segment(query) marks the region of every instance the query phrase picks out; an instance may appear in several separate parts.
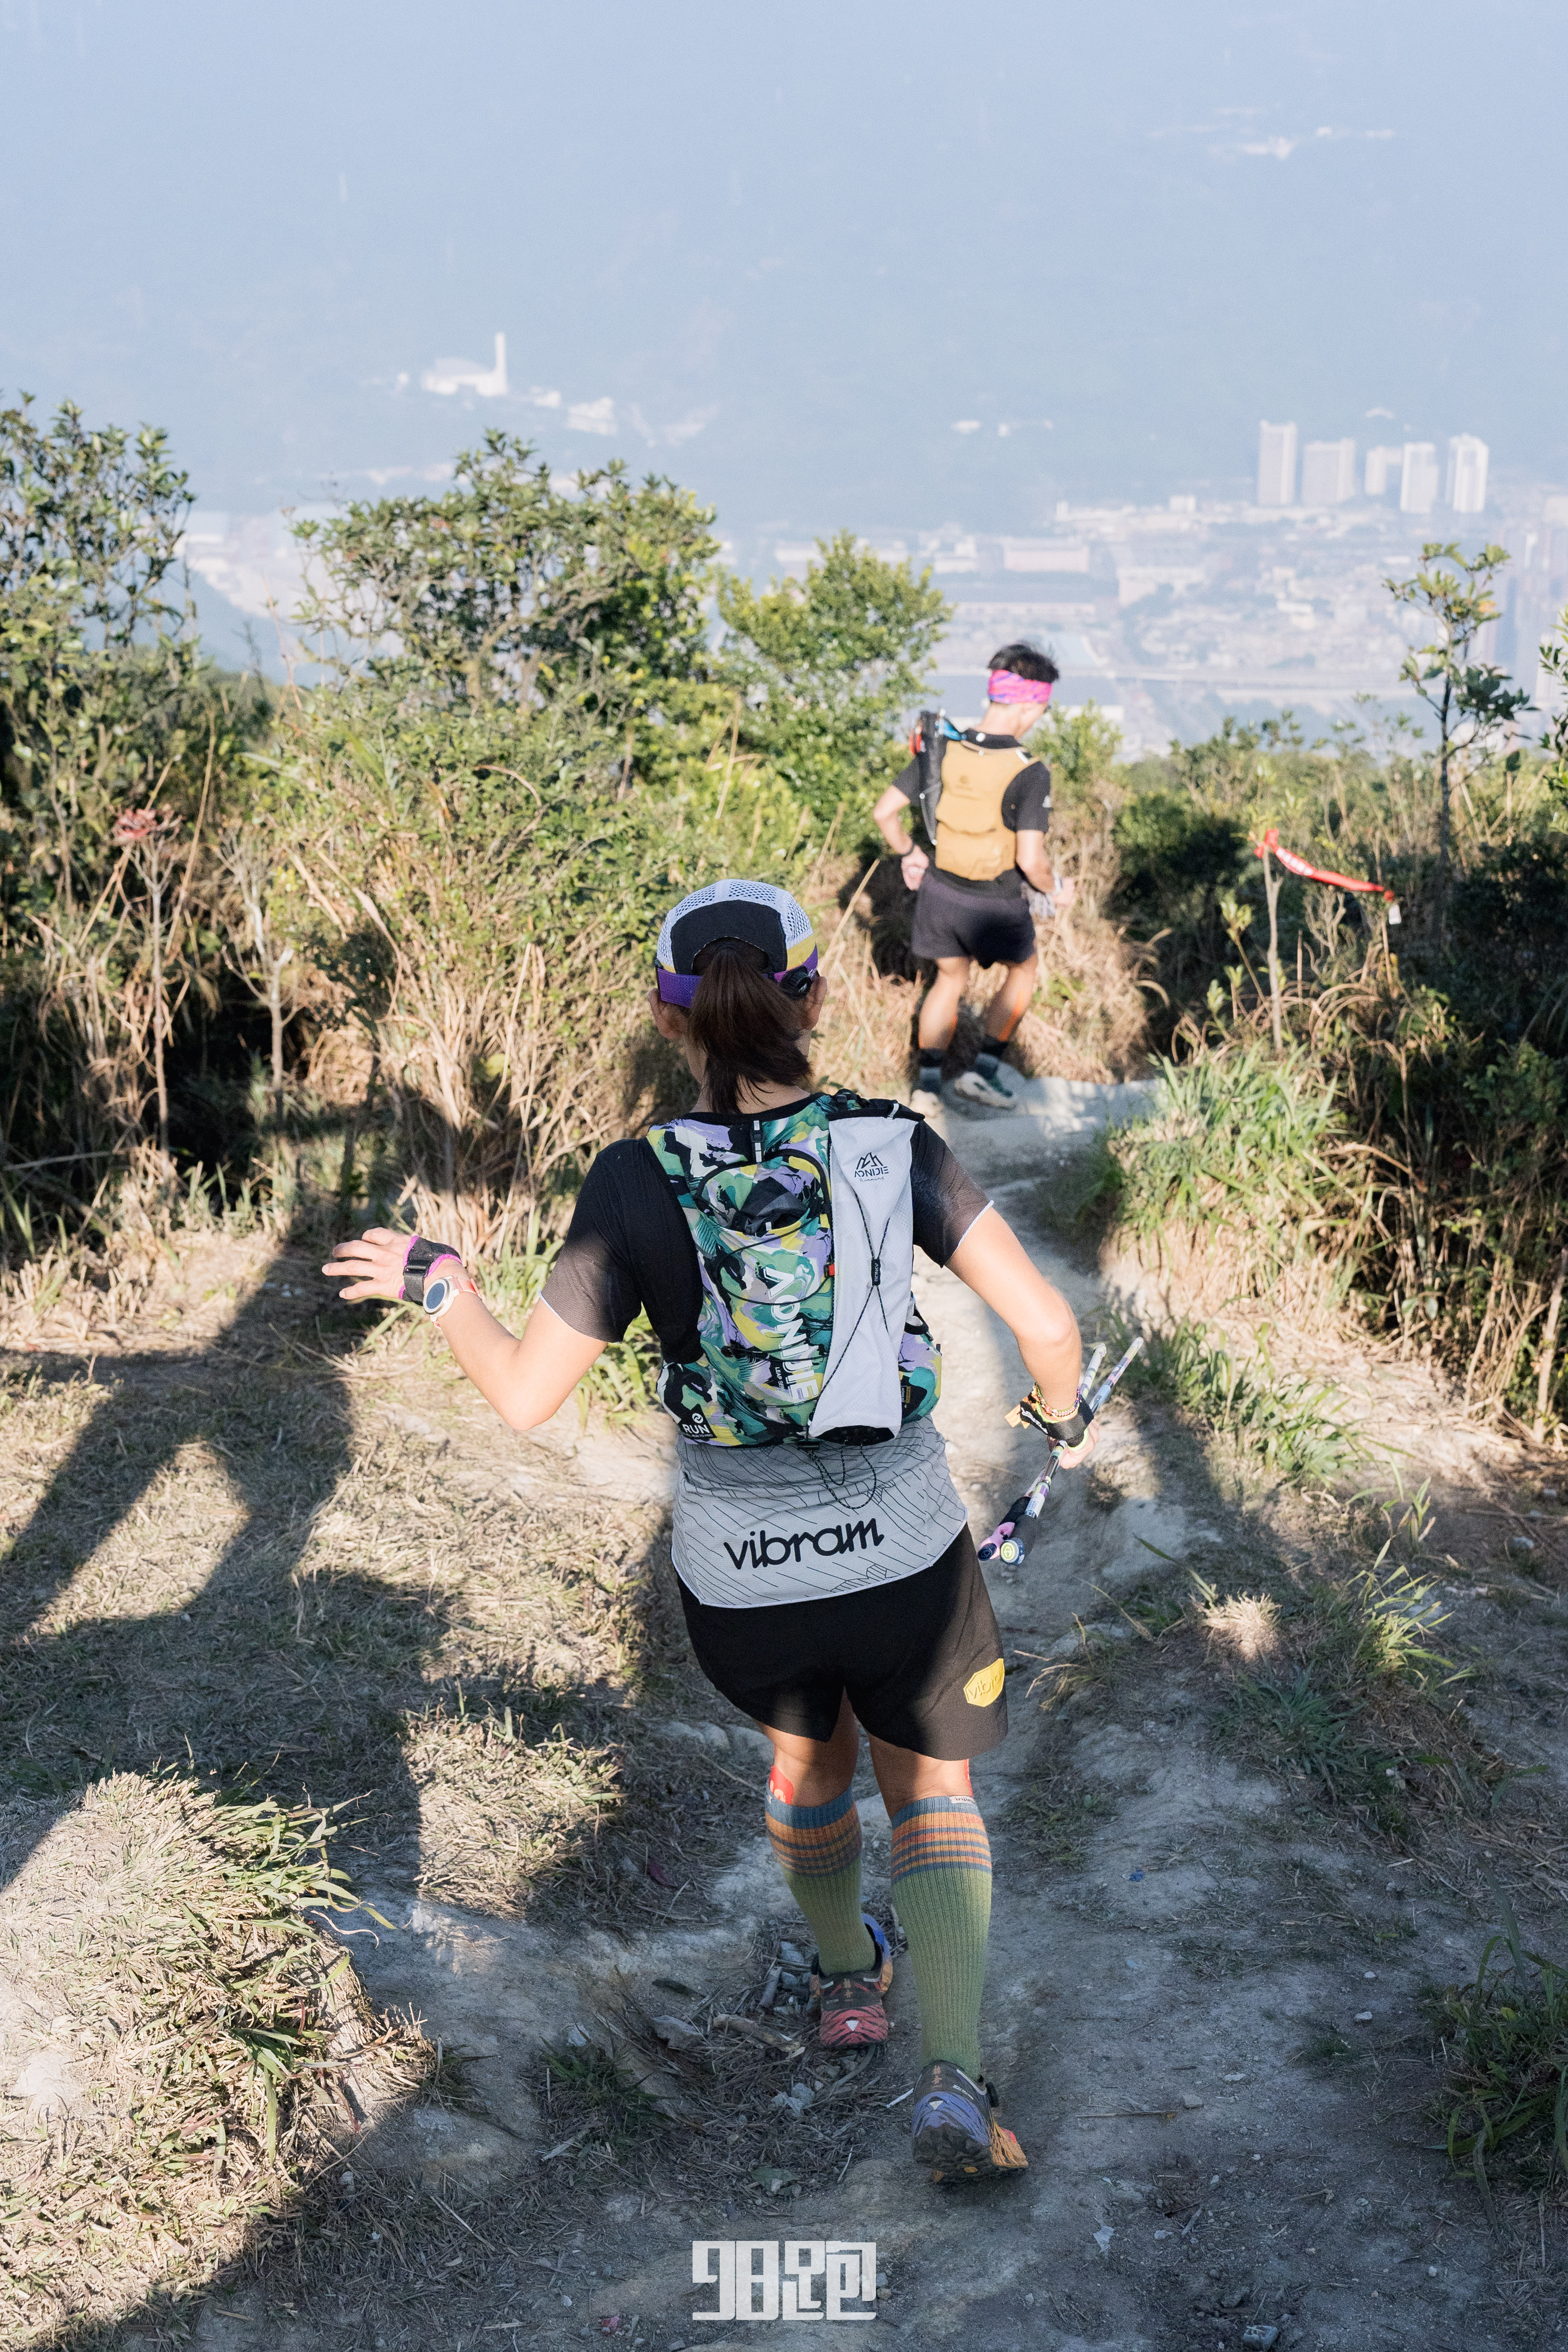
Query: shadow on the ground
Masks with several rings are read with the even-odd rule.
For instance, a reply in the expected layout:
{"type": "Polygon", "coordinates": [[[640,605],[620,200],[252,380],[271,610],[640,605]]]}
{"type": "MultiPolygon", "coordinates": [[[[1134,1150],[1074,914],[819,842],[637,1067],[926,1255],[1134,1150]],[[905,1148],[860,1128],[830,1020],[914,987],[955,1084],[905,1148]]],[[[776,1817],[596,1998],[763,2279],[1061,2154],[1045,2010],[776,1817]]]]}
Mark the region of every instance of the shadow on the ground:
{"type": "MultiPolygon", "coordinates": [[[[312,1326],[300,1244],[282,1243],[223,1334],[204,1349],[130,1350],[107,1361],[51,1350],[27,1359],[28,1375],[58,1395],[70,1433],[53,1475],[0,1555],[0,1633],[8,1655],[0,1717],[0,1771],[13,1793],[59,1801],[116,1770],[176,1769],[207,1790],[232,1789],[342,1810],[334,1858],[351,1870],[419,1878],[430,1723],[473,1731],[510,1705],[520,1742],[548,1757],[561,1721],[584,1740],[624,1738],[621,1694],[538,1654],[551,1612],[577,1626],[616,1545],[589,1503],[567,1528],[497,1502],[494,1546],[480,1525],[480,1577],[506,1569],[505,1543],[523,1542],[541,1587],[540,1626],[509,1616],[518,1633],[480,1658],[461,1640],[463,1606],[450,1578],[411,1573],[400,1502],[431,1517],[443,1551],[469,1538],[468,1495],[447,1489],[439,1444],[355,1437],[351,1348],[366,1318],[330,1310],[312,1326]],[[361,1509],[355,1482],[377,1447],[375,1510],[361,1509]],[[183,1574],[170,1529],[212,1566],[205,1575],[183,1574]],[[376,1528],[386,1529],[385,1574],[375,1573],[376,1528]],[[126,1546],[146,1527],[145,1558],[127,1560],[126,1546]],[[90,1370],[89,1403],[67,1396],[90,1370]]],[[[613,1924],[637,1892],[597,1852],[621,1831],[658,1851],[652,1823],[672,1818],[668,1781],[636,1769],[620,1778],[529,1885],[500,1892],[502,1916],[561,1897],[613,1924]]],[[[205,2292],[242,2292],[283,2265],[323,2286],[370,2256],[372,2214],[326,2178],[303,2186],[286,2211],[258,2220],[205,2292]]],[[[679,1699],[688,1677],[668,1571],[658,1544],[616,1600],[628,1678],[679,1699]]],[[[157,2287],[112,2322],[64,2314],[33,2342],[108,2345],[184,2326],[170,2292],[157,2287]]],[[[466,2244],[465,2226],[420,2192],[410,2215],[424,2252],[446,2261],[466,2244]]],[[[436,2099],[465,2095],[454,2074],[437,2085],[436,2099]]]]}
{"type": "MultiPolygon", "coordinates": [[[[362,1795],[382,1811],[411,1811],[397,1717],[384,1699],[389,1665],[412,1691],[441,1631],[439,1615],[393,1584],[358,1571],[301,1585],[295,1576],[315,1525],[350,1467],[350,1410],[345,1384],[329,1359],[279,1341],[277,1301],[259,1286],[228,1328],[200,1353],[124,1354],[94,1375],[110,1385],[8,1549],[0,1580],[0,1632],[10,1651],[0,1763],[19,1790],[54,1795],[109,1770],[181,1763],[205,1783],[246,1775],[281,1801],[337,1804],[362,1795]],[[38,1620],[114,1531],[136,1525],[150,1489],[193,1444],[220,1456],[239,1518],[204,1584],[179,1607],[136,1611],[132,1591],[122,1612],[42,1631],[38,1620]]],[[[46,1361],[46,1377],[66,1371],[58,1356],[46,1361]]],[[[290,1270],[280,1254],[268,1276],[290,1270]]]]}

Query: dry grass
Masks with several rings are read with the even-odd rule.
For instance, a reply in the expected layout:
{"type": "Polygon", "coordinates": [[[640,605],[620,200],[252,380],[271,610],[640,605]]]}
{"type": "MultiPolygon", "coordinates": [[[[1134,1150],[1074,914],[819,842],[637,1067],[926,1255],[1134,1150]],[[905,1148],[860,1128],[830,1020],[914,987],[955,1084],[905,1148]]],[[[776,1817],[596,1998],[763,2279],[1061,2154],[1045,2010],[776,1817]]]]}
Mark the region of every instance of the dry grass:
{"type": "Polygon", "coordinates": [[[1538,1799],[1520,1795],[1517,1783],[1530,1781],[1475,1727],[1465,1702],[1472,1670],[1438,1649],[1445,1615],[1429,1580],[1387,1562],[1386,1549],[1369,1568],[1331,1559],[1271,1579],[1272,1590],[1223,1591],[1198,1579],[1191,1598],[1190,1622],[1201,1633],[1222,1690],[1215,1721],[1221,1736],[1250,1760],[1279,1772],[1304,1795],[1348,1813],[1398,1846],[1410,1849],[1441,1827],[1460,1822],[1480,1834],[1508,1820],[1520,1830],[1528,1812],[1538,1836],[1545,1827],[1538,1799]]]}
{"type": "Polygon", "coordinates": [[[505,1702],[471,1712],[460,1689],[455,1705],[431,1706],[409,1724],[405,1753],[421,1815],[420,1887],[441,1900],[505,1916],[521,1910],[552,1865],[561,1863],[584,1839],[594,1843],[602,1816],[616,1803],[617,1760],[610,1748],[573,1740],[558,1722],[552,1736],[531,1741],[528,1723],[505,1702]]]}
{"type": "MultiPolygon", "coordinates": [[[[509,1914],[556,1891],[589,1898],[603,1838],[650,1836],[668,1774],[621,1770],[630,1692],[656,1690],[677,1714],[688,1678],[667,1565],[651,1543],[658,1514],[540,1492],[537,1467],[514,1493],[507,1451],[547,1467],[551,1454],[498,1436],[482,1408],[433,1374],[422,1347],[383,1360],[374,1378],[335,1351],[363,1318],[327,1304],[298,1259],[285,1255],[216,1289],[227,1326],[197,1352],[153,1329],[147,1349],[99,1355],[95,1370],[56,1357],[11,1372],[0,1391],[0,1526],[8,1551],[0,1633],[8,1644],[9,1706],[0,1722],[0,1761],[13,1788],[43,1798],[68,1796],[104,1771],[173,1762],[226,1786],[253,1775],[279,1801],[350,1805],[354,1845],[408,1879],[509,1914]]],[[[193,1295],[207,1289],[194,1255],[183,1273],[193,1295]]]]}
{"type": "Polygon", "coordinates": [[[1276,1654],[1280,1645],[1279,1609],[1272,1595],[1240,1592],[1199,1603],[1199,1613],[1212,1642],[1230,1655],[1251,1666],[1276,1654]]]}
{"type": "Polygon", "coordinates": [[[1026,1780],[1008,1809],[1005,1824],[1037,1864],[1071,1873],[1082,1868],[1093,1834],[1115,1811],[1116,1800],[1108,1790],[1091,1789],[1081,1776],[1064,1767],[1044,1768],[1026,1780]]]}
{"type": "Polygon", "coordinates": [[[361,2125],[416,2091],[434,2055],[411,2026],[371,2015],[345,1952],[305,1916],[341,1900],[341,1879],[327,1859],[325,1821],[268,1802],[225,1803],[172,1779],[121,1772],[62,1808],[12,1804],[0,1822],[8,1864],[26,1855],[0,1902],[0,2053],[14,2096],[4,2125],[5,2338],[15,2345],[57,2340],[77,2324],[111,2321],[155,2292],[177,2295],[211,2279],[361,2125]]]}
{"type": "Polygon", "coordinates": [[[1131,939],[1105,912],[1116,878],[1116,860],[1106,837],[1086,834],[1055,847],[1058,869],[1079,885],[1075,903],[1037,927],[1041,974],[1036,998],[1019,1035],[1030,1074],[1103,1082],[1143,1076],[1146,1067],[1148,1002],[1143,986],[1153,961],[1153,952],[1131,939]]]}

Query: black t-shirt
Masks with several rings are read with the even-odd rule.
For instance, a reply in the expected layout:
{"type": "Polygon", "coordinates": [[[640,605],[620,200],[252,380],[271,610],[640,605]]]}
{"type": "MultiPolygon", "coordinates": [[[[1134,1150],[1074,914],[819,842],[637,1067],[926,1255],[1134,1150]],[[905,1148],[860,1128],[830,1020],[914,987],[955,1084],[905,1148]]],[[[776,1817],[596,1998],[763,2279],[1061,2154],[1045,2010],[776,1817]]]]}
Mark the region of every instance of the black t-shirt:
{"type": "MultiPolygon", "coordinates": [[[[589,1170],[563,1245],[541,1294],[554,1312],[580,1335],[617,1340],[644,1306],[666,1360],[686,1362],[699,1355],[698,1322],[702,1283],[696,1247],[670,1183],[647,1141],[632,1139],[605,1147],[589,1170]]],[[[944,1265],[988,1202],[940,1137],[921,1120],[910,1139],[914,1242],[936,1264],[944,1265]]],[[[750,1122],[742,1118],[731,1129],[737,1150],[746,1150],[750,1122]]]]}
{"type": "MultiPolygon", "coordinates": [[[[1047,831],[1052,803],[1050,769],[1042,761],[1034,760],[1020,767],[1004,793],[1001,804],[1002,824],[1010,831],[1047,831]]],[[[1025,884],[1021,871],[1015,866],[993,879],[975,879],[952,875],[940,868],[941,887],[973,895],[1020,897],[1025,884]]],[[[920,774],[918,762],[911,761],[895,780],[895,787],[912,805],[920,805],[920,774]]],[[[970,730],[963,740],[981,750],[1017,750],[1016,739],[970,730]]]]}

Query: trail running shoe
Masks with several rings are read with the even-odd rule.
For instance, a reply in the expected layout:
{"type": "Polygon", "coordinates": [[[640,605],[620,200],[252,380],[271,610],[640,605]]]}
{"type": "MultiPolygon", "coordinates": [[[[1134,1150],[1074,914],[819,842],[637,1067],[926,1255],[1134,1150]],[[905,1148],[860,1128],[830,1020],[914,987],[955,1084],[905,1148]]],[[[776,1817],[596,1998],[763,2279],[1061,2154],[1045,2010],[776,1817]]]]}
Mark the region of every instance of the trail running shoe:
{"type": "Polygon", "coordinates": [[[942,1104],[940,1094],[923,1087],[916,1087],[909,1099],[909,1108],[924,1117],[929,1118],[941,1111],[942,1104]]]}
{"type": "Polygon", "coordinates": [[[911,2147],[916,2163],[928,2169],[933,2182],[984,2180],[1027,2169],[1027,2161],[1016,2135],[1001,2118],[997,2093],[987,2081],[977,2082],[948,2062],[934,2062],[924,2069],[917,2084],[911,2121],[911,2147]]]}
{"type": "Polygon", "coordinates": [[[1012,1110],[1018,1107],[1012,1093],[998,1081],[986,1078],[978,1070],[971,1069],[962,1074],[954,1082],[954,1092],[964,1099],[994,1108],[1012,1110]]]}
{"type": "Polygon", "coordinates": [[[820,2041],[826,2048],[842,2050],[886,2042],[890,2024],[882,2000],[892,1981],[892,1958],[885,1931],[868,1915],[861,1915],[876,1946],[873,1964],[866,1969],[824,1976],[818,1957],[813,1959],[812,1996],[820,2001],[820,2041]]]}

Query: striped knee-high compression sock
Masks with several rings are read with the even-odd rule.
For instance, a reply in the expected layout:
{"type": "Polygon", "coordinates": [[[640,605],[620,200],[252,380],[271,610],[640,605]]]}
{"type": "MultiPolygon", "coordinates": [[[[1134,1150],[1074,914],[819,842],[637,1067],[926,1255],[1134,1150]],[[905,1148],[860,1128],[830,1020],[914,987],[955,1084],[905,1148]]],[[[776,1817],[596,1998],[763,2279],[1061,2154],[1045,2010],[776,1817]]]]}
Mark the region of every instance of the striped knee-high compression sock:
{"type": "Polygon", "coordinates": [[[922,2066],[938,2060],[956,2064],[973,2078],[980,2071],[978,2021],[983,1994],[992,1896],[992,1861],[984,1823],[973,1798],[938,1796],[911,1801],[892,1818],[892,1897],[908,1941],[920,1999],[922,2066]]]}
{"type": "Polygon", "coordinates": [[[788,1803],[771,1780],[766,1801],[767,1832],[791,1893],[816,1934],[823,1970],[831,1974],[868,1966],[874,1956],[869,1936],[861,1918],[860,1891],[862,1839],[858,1814],[851,1790],[820,1806],[788,1803]]]}

